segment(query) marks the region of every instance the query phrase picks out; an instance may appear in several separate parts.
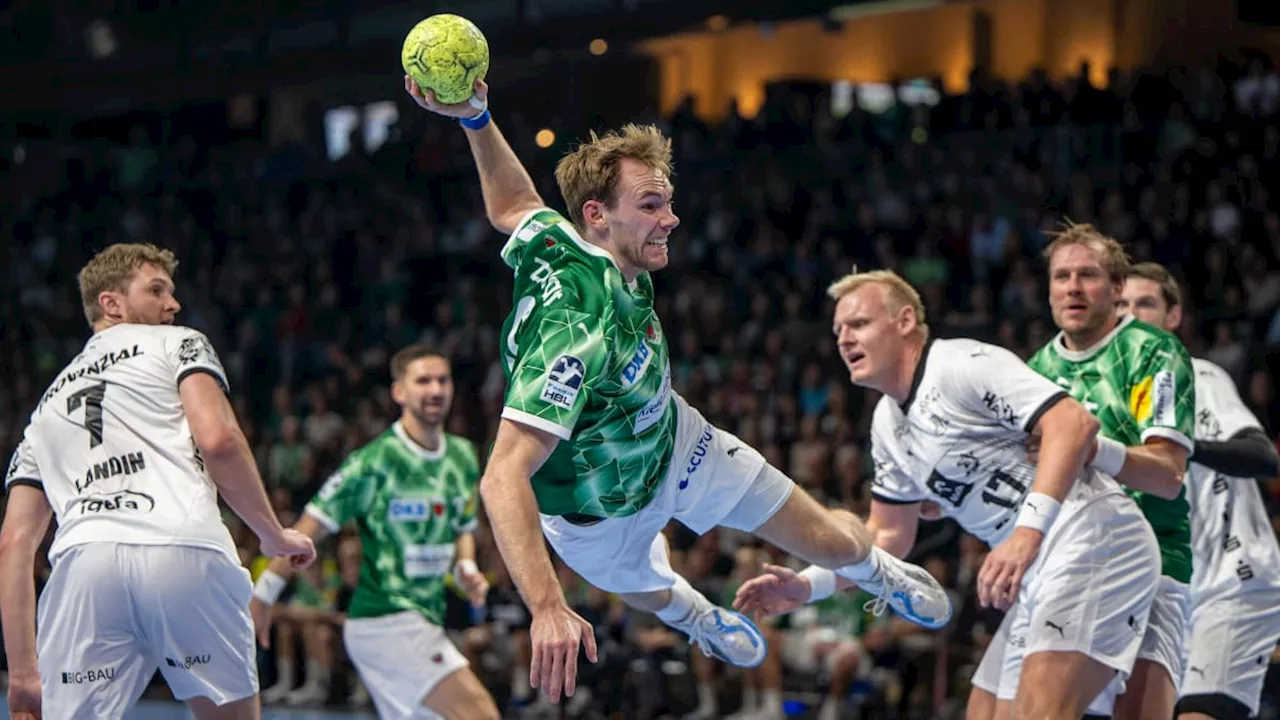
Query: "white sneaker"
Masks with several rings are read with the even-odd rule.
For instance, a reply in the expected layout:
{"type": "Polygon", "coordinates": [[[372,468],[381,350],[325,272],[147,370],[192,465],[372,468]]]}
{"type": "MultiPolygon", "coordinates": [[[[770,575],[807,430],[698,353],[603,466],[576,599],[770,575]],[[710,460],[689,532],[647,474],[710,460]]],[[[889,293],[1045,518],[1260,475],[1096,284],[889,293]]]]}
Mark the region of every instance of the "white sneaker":
{"type": "Polygon", "coordinates": [[[741,614],[718,607],[712,607],[696,617],[687,631],[691,640],[707,655],[739,667],[752,668],[759,666],[767,656],[767,644],[763,635],[751,620],[741,614]]]}
{"type": "Polygon", "coordinates": [[[284,697],[285,704],[292,705],[300,705],[318,703],[322,703],[328,698],[328,688],[318,685],[313,685],[308,683],[299,688],[292,691],[284,697]]]}
{"type": "Polygon", "coordinates": [[[293,691],[291,684],[278,683],[260,693],[261,703],[268,705],[280,703],[293,691]]]}
{"type": "Polygon", "coordinates": [[[882,571],[878,579],[857,582],[858,586],[878,597],[865,605],[865,609],[880,616],[888,606],[904,618],[920,626],[933,630],[944,628],[952,618],[953,608],[950,598],[943,587],[922,567],[905,562],[876,547],[871,551],[878,554],[882,571]]]}

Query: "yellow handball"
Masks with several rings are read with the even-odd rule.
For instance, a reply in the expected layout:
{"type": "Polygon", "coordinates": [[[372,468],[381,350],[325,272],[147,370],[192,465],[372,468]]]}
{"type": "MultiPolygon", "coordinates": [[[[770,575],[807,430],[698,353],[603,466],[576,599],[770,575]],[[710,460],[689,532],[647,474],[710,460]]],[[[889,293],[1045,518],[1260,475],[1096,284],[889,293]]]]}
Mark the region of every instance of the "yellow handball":
{"type": "Polygon", "coordinates": [[[402,50],[402,64],[405,71],[423,90],[432,90],[440,103],[450,104],[465,102],[473,95],[475,80],[484,78],[488,70],[490,58],[487,40],[476,25],[467,19],[457,15],[444,13],[428,17],[414,26],[405,39],[402,50]]]}

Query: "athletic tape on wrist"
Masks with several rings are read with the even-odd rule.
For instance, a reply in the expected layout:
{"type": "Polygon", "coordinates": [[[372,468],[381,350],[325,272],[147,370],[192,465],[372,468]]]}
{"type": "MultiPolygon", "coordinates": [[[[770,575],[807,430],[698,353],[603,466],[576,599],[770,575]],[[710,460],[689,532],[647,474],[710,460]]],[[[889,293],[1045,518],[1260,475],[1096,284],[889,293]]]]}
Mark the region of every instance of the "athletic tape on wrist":
{"type": "Polygon", "coordinates": [[[470,559],[462,559],[457,562],[453,572],[455,580],[460,580],[460,577],[463,572],[474,573],[478,573],[479,571],[478,567],[474,561],[470,559]]]}
{"type": "Polygon", "coordinates": [[[1121,473],[1126,457],[1126,448],[1124,444],[1109,438],[1098,436],[1096,440],[1096,450],[1091,466],[1114,477],[1121,473]]]}
{"type": "Polygon", "coordinates": [[[487,108],[472,118],[467,118],[459,119],[460,124],[464,127],[471,130],[479,130],[489,123],[491,118],[489,110],[487,108]]]}
{"type": "Polygon", "coordinates": [[[1031,492],[1024,500],[1014,527],[1028,527],[1046,534],[1061,510],[1061,503],[1046,494],[1031,492]]]}
{"type": "Polygon", "coordinates": [[[809,580],[811,591],[808,603],[818,602],[831,596],[836,591],[837,577],[834,571],[817,566],[811,566],[802,571],[799,575],[809,580]]]}
{"type": "Polygon", "coordinates": [[[268,604],[274,604],[287,586],[288,582],[285,578],[270,570],[264,570],[255,584],[252,594],[268,604]]]}

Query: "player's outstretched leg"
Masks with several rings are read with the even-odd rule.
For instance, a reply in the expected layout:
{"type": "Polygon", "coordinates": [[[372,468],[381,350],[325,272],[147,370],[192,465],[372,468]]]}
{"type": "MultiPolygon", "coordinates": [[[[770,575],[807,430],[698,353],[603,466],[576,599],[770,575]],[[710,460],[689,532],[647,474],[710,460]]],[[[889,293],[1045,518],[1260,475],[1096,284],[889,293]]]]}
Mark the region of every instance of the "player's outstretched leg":
{"type": "Polygon", "coordinates": [[[878,597],[870,607],[878,614],[888,607],[905,619],[928,629],[940,629],[950,621],[953,610],[950,598],[940,583],[921,567],[905,562],[874,546],[873,539],[862,521],[847,511],[826,509],[772,465],[765,465],[754,484],[760,486],[790,485],[793,489],[783,504],[754,527],[749,527],[752,508],[742,506],[755,500],[755,495],[749,492],[740,505],[731,512],[723,524],[745,530],[812,564],[831,570],[878,597]]]}
{"type": "MultiPolygon", "coordinates": [[[[753,668],[762,664],[767,654],[767,643],[759,628],[744,615],[715,605],[682,577],[676,576],[675,583],[670,589],[641,593],[625,593],[620,596],[631,607],[652,613],[669,626],[689,636],[690,640],[706,655],[740,667],[753,668]]],[[[653,539],[650,551],[651,562],[670,571],[666,538],[660,533],[653,539]]]]}

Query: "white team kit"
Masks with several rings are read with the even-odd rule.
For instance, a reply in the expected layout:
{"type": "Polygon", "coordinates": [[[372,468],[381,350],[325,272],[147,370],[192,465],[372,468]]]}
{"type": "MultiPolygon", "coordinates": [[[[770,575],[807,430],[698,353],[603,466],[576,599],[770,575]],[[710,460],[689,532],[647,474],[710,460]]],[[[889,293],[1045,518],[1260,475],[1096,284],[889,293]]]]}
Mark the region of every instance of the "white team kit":
{"type": "MultiPolygon", "coordinates": [[[[1191,505],[1193,560],[1191,625],[1181,696],[1225,695],[1249,707],[1256,714],[1270,658],[1280,636],[1280,550],[1256,480],[1226,477],[1192,461],[1187,474],[1188,495],[1191,505]]],[[[1205,360],[1193,359],[1196,384],[1196,440],[1226,441],[1243,430],[1262,427],[1241,400],[1233,382],[1223,369],[1205,360]]]]}
{"type": "MultiPolygon", "coordinates": [[[[878,502],[905,504],[933,500],[963,528],[994,548],[1012,533],[1020,509],[1035,480],[1036,468],[1027,458],[1027,437],[1043,414],[1068,395],[1005,349],[966,338],[929,341],[916,370],[909,396],[901,406],[886,395],[876,407],[872,425],[872,456],[876,468],[872,496],[878,502]]],[[[1160,560],[1156,537],[1138,508],[1112,477],[1089,469],[1077,479],[1042,544],[1037,559],[1025,574],[1016,605],[1008,611],[1008,641],[989,645],[973,684],[1007,701],[1015,696],[1024,656],[1043,651],[1076,651],[1127,675],[1136,659],[1159,578],[1160,560]]]]}
{"type": "Polygon", "coordinates": [[[208,372],[226,389],[226,374],[206,336],[188,327],[125,324],[107,328],[90,337],[81,353],[59,373],[38,404],[7,472],[6,488],[18,483],[42,487],[56,517],[57,531],[48,556],[53,569],[38,604],[37,628],[43,711],[47,718],[120,718],[145,689],[158,666],[178,700],[205,695],[219,705],[258,693],[253,625],[247,609],[253,588],[218,509],[216,488],[208,477],[183,412],[178,385],[189,373],[208,372]]]}

